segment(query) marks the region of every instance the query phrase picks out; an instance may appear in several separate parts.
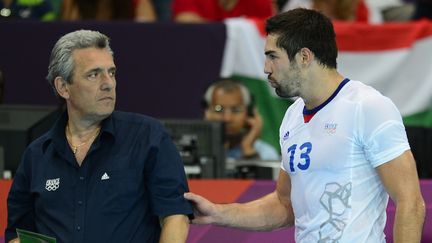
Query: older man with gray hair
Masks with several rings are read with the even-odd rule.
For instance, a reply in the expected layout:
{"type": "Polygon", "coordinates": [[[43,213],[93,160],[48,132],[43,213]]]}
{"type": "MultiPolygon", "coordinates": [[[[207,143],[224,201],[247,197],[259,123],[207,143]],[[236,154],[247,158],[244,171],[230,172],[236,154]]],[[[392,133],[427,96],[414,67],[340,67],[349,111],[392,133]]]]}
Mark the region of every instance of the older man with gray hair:
{"type": "Polygon", "coordinates": [[[56,95],[65,101],[67,109],[48,132],[30,144],[24,153],[8,197],[8,224],[5,234],[6,242],[17,241],[16,228],[33,231],[54,237],[61,242],[186,242],[189,225],[188,215],[192,214],[191,206],[183,197],[183,193],[189,191],[183,165],[175,146],[161,124],[154,119],[143,115],[114,111],[116,99],[116,68],[108,37],[96,31],[80,30],[65,35],[59,39],[52,50],[47,77],[56,95]]]}

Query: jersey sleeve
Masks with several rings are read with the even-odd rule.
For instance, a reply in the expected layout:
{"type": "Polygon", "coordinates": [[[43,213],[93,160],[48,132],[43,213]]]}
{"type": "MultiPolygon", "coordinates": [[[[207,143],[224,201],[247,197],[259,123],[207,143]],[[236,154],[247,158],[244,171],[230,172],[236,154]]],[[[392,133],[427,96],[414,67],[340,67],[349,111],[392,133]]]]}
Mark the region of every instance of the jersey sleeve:
{"type": "Polygon", "coordinates": [[[407,137],[400,112],[389,98],[385,97],[377,93],[368,96],[361,103],[358,112],[359,123],[360,142],[363,146],[366,158],[372,165],[374,167],[381,165],[399,156],[405,151],[410,149],[407,137]]]}
{"type": "Polygon", "coordinates": [[[174,144],[166,131],[162,130],[162,131],[156,140],[159,142],[152,148],[151,165],[152,163],[151,169],[149,172],[149,183],[148,187],[152,196],[151,197],[153,210],[156,215],[163,217],[176,214],[183,214],[192,217],[193,212],[191,204],[183,197],[184,193],[189,191],[186,177],[182,161],[178,152],[174,144]]]}
{"type": "Polygon", "coordinates": [[[284,165],[284,160],[286,160],[286,154],[284,150],[283,152],[283,144],[285,140],[284,136],[285,137],[289,137],[289,132],[287,128],[287,125],[289,121],[294,115],[294,114],[298,108],[296,108],[300,106],[303,104],[301,99],[299,97],[298,99],[294,101],[294,103],[289,106],[285,113],[280,126],[279,131],[279,145],[281,150],[280,159],[281,161],[280,168],[286,172],[287,172],[287,170],[284,165]]]}
{"type": "Polygon", "coordinates": [[[8,242],[13,239],[17,237],[16,230],[18,228],[27,230],[32,231],[37,231],[34,222],[34,209],[32,195],[30,188],[31,179],[29,177],[31,169],[30,167],[31,163],[31,157],[30,150],[26,149],[22,160],[13,179],[13,183],[10,190],[7,201],[8,220],[7,227],[5,231],[5,242],[8,242]]]}

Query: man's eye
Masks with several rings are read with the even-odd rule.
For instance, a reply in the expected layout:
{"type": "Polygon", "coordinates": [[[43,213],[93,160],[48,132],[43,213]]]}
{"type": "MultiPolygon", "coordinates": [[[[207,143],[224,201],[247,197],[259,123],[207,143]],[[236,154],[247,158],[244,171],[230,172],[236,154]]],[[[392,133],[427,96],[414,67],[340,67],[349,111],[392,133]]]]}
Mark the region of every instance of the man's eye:
{"type": "Polygon", "coordinates": [[[96,78],[97,77],[97,73],[91,73],[87,76],[90,78],[96,78]]]}

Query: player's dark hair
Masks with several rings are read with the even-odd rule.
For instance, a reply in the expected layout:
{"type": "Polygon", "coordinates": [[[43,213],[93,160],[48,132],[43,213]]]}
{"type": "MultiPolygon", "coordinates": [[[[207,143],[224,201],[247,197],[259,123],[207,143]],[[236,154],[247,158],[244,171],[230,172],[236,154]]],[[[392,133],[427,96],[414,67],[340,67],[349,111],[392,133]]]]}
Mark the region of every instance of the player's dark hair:
{"type": "Polygon", "coordinates": [[[279,14],[268,19],[266,23],[266,30],[267,34],[273,34],[277,35],[276,45],[287,52],[289,60],[293,60],[297,52],[302,48],[309,48],[314,54],[319,63],[329,68],[337,68],[337,63],[336,61],[338,53],[333,25],[330,19],[323,14],[317,11],[308,9],[298,8],[279,14]]]}

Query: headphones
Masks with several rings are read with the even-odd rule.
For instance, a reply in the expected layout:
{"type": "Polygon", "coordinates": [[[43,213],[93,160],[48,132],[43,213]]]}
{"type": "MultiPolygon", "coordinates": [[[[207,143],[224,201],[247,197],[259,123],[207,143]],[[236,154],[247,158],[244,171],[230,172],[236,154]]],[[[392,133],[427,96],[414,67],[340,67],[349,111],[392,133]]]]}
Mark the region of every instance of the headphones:
{"type": "Polygon", "coordinates": [[[230,91],[236,89],[240,89],[240,91],[242,95],[244,103],[247,107],[247,112],[248,116],[253,116],[254,114],[254,98],[246,86],[239,82],[231,79],[221,79],[208,86],[207,88],[202,99],[201,104],[204,109],[207,109],[211,103],[214,91],[217,89],[227,90],[230,91]]]}

